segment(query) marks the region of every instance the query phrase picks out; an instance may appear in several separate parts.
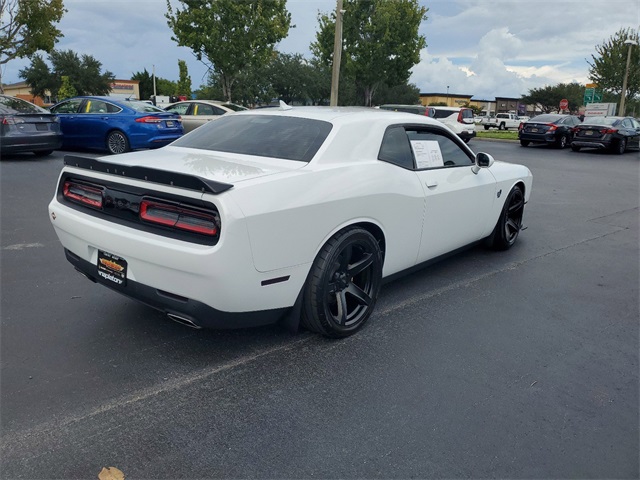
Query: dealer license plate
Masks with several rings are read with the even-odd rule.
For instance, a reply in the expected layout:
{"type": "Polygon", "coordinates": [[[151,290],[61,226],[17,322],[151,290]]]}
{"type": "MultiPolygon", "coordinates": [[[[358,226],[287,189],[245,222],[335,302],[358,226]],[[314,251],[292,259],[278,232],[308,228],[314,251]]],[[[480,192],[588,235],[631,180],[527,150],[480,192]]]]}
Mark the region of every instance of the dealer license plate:
{"type": "Polygon", "coordinates": [[[594,133],[595,132],[591,130],[587,130],[586,132],[585,130],[585,135],[590,136],[592,136],[594,133]]]}
{"type": "Polygon", "coordinates": [[[536,128],[531,128],[530,132],[531,131],[533,133],[537,133],[538,131],[538,129],[536,128]]]}
{"type": "Polygon", "coordinates": [[[124,259],[108,252],[100,251],[98,253],[98,275],[105,280],[120,286],[126,286],[127,263],[124,259]]]}
{"type": "Polygon", "coordinates": [[[174,127],[175,124],[174,121],[166,121],[167,128],[168,127],[174,127]]]}

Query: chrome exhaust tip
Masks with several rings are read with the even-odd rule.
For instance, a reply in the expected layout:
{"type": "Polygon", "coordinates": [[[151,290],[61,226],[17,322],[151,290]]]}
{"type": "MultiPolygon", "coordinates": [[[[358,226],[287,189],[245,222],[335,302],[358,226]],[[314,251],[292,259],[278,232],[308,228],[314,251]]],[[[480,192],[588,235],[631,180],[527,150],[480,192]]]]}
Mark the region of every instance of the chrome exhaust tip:
{"type": "Polygon", "coordinates": [[[173,313],[167,313],[168,318],[180,324],[196,329],[201,329],[202,327],[198,325],[190,319],[173,313]]]}

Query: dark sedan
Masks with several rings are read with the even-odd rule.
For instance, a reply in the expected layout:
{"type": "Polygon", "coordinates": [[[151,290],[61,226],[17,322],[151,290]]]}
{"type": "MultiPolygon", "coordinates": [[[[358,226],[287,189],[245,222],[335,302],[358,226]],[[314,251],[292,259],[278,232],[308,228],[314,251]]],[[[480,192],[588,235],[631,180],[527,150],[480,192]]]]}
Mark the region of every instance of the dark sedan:
{"type": "Polygon", "coordinates": [[[573,128],[580,124],[580,120],[577,116],[560,114],[543,114],[535,117],[520,125],[518,135],[521,146],[526,147],[531,143],[549,144],[561,149],[571,144],[573,136],[573,128]]]}
{"type": "Polygon", "coordinates": [[[59,116],[64,137],[63,148],[80,148],[106,150],[110,153],[117,154],[140,148],[158,148],[170,143],[183,135],[183,129],[180,116],[174,113],[170,113],[144,102],[123,100],[109,97],[93,97],[87,96],[70,98],[51,107],[51,111],[59,116]]]}
{"type": "Polygon", "coordinates": [[[622,154],[629,149],[640,149],[640,123],[634,117],[617,117],[609,116],[607,117],[589,117],[584,120],[583,124],[574,128],[574,139],[571,144],[571,149],[576,152],[583,148],[593,148],[611,151],[618,154],[622,154]]]}
{"type": "Polygon", "coordinates": [[[32,152],[38,156],[47,156],[62,145],[62,135],[58,118],[45,109],[18,98],[6,95],[0,95],[0,155],[24,152],[32,152]]]}

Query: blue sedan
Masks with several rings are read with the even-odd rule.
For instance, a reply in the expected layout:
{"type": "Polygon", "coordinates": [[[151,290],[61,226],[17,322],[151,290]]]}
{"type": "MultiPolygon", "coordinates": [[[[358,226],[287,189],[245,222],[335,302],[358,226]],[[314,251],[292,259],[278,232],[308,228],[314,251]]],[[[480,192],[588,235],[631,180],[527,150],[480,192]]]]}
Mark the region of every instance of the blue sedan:
{"type": "Polygon", "coordinates": [[[80,148],[106,150],[110,153],[117,154],[140,148],[158,148],[170,143],[183,135],[183,129],[180,115],[167,112],[145,102],[122,100],[109,97],[83,96],[65,100],[51,107],[51,112],[58,115],[63,135],[63,148],[80,148]]]}

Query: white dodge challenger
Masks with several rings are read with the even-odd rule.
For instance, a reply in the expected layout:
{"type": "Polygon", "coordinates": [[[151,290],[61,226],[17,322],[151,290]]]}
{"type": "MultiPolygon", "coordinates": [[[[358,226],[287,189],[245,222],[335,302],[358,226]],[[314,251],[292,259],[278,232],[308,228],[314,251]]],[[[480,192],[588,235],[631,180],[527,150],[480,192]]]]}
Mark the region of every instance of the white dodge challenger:
{"type": "Polygon", "coordinates": [[[373,312],[383,279],[428,263],[453,251],[485,240],[498,250],[512,247],[522,229],[524,207],[531,194],[532,174],[525,166],[495,161],[488,153],[475,153],[442,123],[419,115],[363,108],[291,107],[283,105],[279,108],[240,112],[209,123],[161,149],[97,158],[67,155],[48,214],[69,260],[85,277],[166,313],[170,318],[193,327],[234,328],[280,322],[293,328],[298,324],[329,337],[345,337],[361,328],[373,312]]]}

